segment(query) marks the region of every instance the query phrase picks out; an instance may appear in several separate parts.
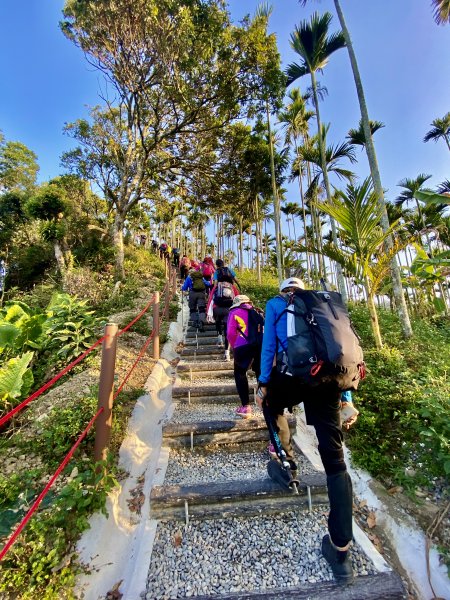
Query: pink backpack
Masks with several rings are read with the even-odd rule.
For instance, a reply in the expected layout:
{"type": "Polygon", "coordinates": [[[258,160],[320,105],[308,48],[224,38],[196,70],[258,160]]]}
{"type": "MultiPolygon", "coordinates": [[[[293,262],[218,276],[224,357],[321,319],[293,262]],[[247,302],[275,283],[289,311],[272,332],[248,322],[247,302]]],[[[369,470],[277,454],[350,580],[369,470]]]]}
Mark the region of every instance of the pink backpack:
{"type": "Polygon", "coordinates": [[[211,278],[214,274],[215,271],[213,266],[210,265],[206,263],[204,263],[202,267],[202,275],[206,278],[211,278]]]}

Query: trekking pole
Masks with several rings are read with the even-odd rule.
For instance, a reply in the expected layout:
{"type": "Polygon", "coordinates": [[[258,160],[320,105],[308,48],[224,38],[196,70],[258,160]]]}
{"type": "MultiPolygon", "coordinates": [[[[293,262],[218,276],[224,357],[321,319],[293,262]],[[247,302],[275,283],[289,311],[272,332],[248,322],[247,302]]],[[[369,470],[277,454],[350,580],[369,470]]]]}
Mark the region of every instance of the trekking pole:
{"type": "Polygon", "coordinates": [[[276,430],[276,426],[274,422],[273,417],[267,405],[267,403],[264,399],[262,408],[264,417],[267,425],[271,442],[275,449],[275,451],[283,469],[286,473],[289,479],[288,484],[295,494],[299,493],[298,489],[299,481],[293,477],[292,470],[285,451],[282,446],[281,441],[276,430]]]}

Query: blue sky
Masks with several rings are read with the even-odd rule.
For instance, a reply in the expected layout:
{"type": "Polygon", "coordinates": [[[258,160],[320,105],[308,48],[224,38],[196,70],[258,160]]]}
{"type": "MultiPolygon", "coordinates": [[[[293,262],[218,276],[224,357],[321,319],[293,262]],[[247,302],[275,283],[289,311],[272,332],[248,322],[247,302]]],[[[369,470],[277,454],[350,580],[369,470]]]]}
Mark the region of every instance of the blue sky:
{"type": "MultiPolygon", "coordinates": [[[[386,127],[376,134],[375,141],[383,184],[392,200],[399,192],[398,181],[405,177],[414,177],[423,172],[433,175],[430,185],[436,185],[450,176],[450,154],[443,142],[423,144],[422,140],[434,118],[441,117],[450,110],[450,26],[437,26],[433,20],[429,0],[341,0],[356,52],[366,94],[370,117],[385,123],[386,127]]],[[[36,152],[41,169],[38,178],[44,181],[61,173],[60,154],[74,143],[62,133],[64,123],[87,115],[87,107],[99,102],[100,77],[88,64],[80,50],[64,38],[58,27],[63,3],[59,0],[4,0],[0,5],[0,69],[1,77],[0,112],[0,128],[7,139],[20,141],[36,152]]],[[[321,106],[322,120],[331,123],[329,142],[342,142],[350,127],[356,127],[359,119],[359,110],[347,52],[343,49],[333,55],[320,80],[330,93],[321,106]]],[[[310,1],[305,9],[294,0],[274,0],[270,27],[277,35],[283,66],[297,59],[289,44],[289,37],[296,24],[316,10],[335,12],[332,0],[310,1]]],[[[253,14],[258,4],[257,0],[231,0],[229,4],[233,19],[237,21],[247,13],[253,14]]],[[[362,178],[369,173],[365,156],[357,150],[359,164],[353,168],[362,178]]],[[[303,91],[310,83],[306,76],[299,83],[303,91]]],[[[334,15],[331,30],[338,30],[338,20],[334,15]]],[[[287,200],[297,200],[293,187],[287,200]]]]}

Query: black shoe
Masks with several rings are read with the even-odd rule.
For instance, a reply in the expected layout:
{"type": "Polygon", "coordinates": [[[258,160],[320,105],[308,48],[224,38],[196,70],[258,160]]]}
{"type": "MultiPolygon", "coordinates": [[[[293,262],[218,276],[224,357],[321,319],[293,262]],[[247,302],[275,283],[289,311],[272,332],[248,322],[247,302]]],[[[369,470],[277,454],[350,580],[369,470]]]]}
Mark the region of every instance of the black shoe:
{"type": "Polygon", "coordinates": [[[322,542],[322,554],[327,561],[332,570],[335,579],[338,584],[343,585],[349,584],[353,582],[353,571],[348,551],[339,551],[332,543],[329,535],[324,535],[322,542]]]}
{"type": "Polygon", "coordinates": [[[288,458],[288,462],[290,466],[290,470],[293,472],[297,473],[298,468],[296,463],[293,460],[289,459],[288,458]]]}
{"type": "Polygon", "coordinates": [[[199,332],[204,332],[204,324],[201,320],[198,325],[198,328],[199,332]]]}

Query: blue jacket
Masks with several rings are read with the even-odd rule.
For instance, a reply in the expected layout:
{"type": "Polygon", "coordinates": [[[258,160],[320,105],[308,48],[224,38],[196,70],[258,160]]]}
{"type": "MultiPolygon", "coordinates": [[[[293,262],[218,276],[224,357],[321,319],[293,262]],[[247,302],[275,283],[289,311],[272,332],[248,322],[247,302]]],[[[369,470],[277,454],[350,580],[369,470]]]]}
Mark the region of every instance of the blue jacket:
{"type": "MultiPolygon", "coordinates": [[[[184,283],[182,287],[182,291],[189,291],[193,289],[193,282],[190,276],[191,275],[188,275],[184,282],[184,283]]],[[[203,278],[204,283],[207,288],[211,287],[212,283],[208,281],[203,278]]]]}
{"type": "Polygon", "coordinates": [[[261,371],[259,381],[261,384],[265,384],[269,381],[274,359],[277,353],[287,348],[287,315],[285,311],[287,306],[286,302],[281,297],[277,296],[267,302],[265,310],[265,317],[264,332],[261,359],[261,371]],[[277,317],[281,316],[276,324],[277,317]]]}
{"type": "MultiPolygon", "coordinates": [[[[262,385],[267,384],[270,379],[274,358],[277,353],[287,349],[287,315],[286,311],[287,305],[286,301],[282,297],[278,296],[266,302],[264,332],[261,359],[261,371],[259,381],[262,385]],[[276,322],[279,316],[278,322],[276,322]]],[[[352,402],[352,395],[350,391],[342,393],[341,400],[344,402],[352,402]]]]}

